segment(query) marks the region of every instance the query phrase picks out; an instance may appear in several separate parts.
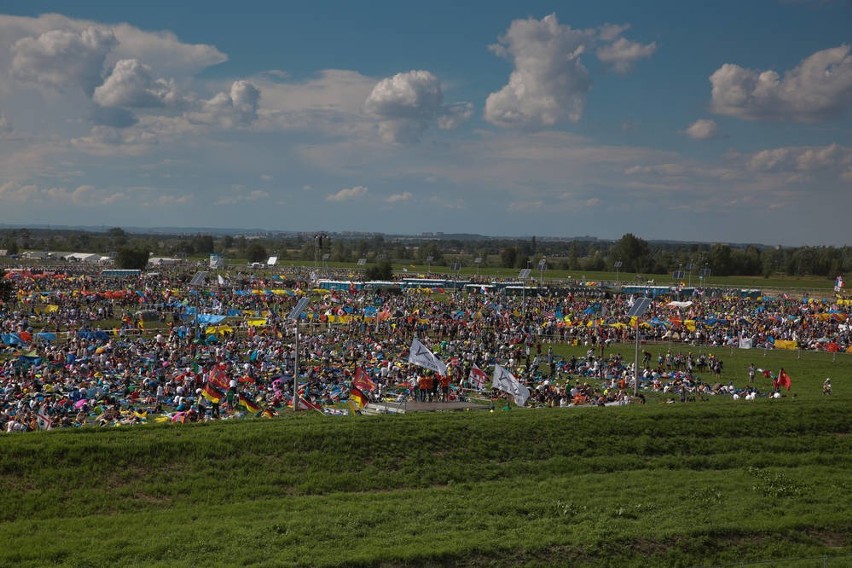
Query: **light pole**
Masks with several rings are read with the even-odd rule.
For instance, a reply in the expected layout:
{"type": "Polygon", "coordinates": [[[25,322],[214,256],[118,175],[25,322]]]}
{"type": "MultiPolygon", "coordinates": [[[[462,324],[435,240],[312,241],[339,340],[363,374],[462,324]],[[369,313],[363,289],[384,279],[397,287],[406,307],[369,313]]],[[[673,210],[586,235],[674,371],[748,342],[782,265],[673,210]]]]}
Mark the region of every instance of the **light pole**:
{"type": "Polygon", "coordinates": [[[614,264],[614,266],[616,270],[617,276],[616,283],[616,287],[618,287],[620,283],[619,272],[623,264],[621,260],[619,258],[614,264]]]}
{"type": "MultiPolygon", "coordinates": [[[[522,309],[525,316],[526,312],[525,307],[525,298],[526,280],[529,276],[530,272],[530,268],[526,268],[521,270],[519,274],[519,278],[522,283],[522,309]]],[[[530,261],[527,261],[528,266],[530,261]]]]}
{"type": "Polygon", "coordinates": [[[709,268],[707,263],[705,263],[704,268],[701,269],[699,273],[699,278],[702,280],[705,287],[709,286],[709,278],[711,275],[711,269],[709,268]]]}
{"type": "Polygon", "coordinates": [[[547,258],[542,257],[539,262],[538,267],[540,273],[540,277],[539,281],[542,286],[544,282],[543,279],[543,273],[547,266],[546,259],[547,258]]]}

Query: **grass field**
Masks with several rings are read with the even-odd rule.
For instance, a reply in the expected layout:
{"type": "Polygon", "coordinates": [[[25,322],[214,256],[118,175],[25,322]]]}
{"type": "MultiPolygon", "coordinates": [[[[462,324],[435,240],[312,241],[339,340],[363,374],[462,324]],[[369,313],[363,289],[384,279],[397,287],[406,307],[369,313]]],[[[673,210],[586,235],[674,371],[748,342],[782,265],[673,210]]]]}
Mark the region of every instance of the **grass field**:
{"type": "MultiPolygon", "coordinates": [[[[806,566],[793,558],[826,557],[828,567],[852,564],[852,502],[849,498],[852,414],[851,360],[830,354],[717,350],[734,382],[744,383],[748,361],[775,369],[783,365],[793,377],[793,390],[781,400],[734,401],[720,396],[705,402],[666,404],[663,396],[650,398],[646,406],[465,412],[394,416],[327,417],[307,413],[266,421],[257,419],[191,425],[72,430],[0,436],[0,488],[5,499],[0,515],[0,566],[398,566],[462,565],[709,566],[773,559],[771,566],[806,566]],[[822,396],[820,386],[827,373],[834,378],[834,395],[822,396]]],[[[628,353],[630,345],[614,347],[628,353]]]]}

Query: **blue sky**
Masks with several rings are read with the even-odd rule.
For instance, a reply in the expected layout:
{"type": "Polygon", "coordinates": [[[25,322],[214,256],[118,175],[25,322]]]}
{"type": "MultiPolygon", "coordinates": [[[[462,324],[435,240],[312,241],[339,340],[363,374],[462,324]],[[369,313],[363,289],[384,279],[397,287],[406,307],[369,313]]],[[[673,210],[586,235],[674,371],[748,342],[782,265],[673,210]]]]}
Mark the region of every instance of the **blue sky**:
{"type": "Polygon", "coordinates": [[[641,238],[796,245],[847,244],[852,196],[852,3],[842,0],[503,2],[215,2],[7,2],[0,9],[0,223],[109,226],[245,227],[275,230],[480,233],[485,235],[592,236],[615,239],[630,231],[641,238]]]}

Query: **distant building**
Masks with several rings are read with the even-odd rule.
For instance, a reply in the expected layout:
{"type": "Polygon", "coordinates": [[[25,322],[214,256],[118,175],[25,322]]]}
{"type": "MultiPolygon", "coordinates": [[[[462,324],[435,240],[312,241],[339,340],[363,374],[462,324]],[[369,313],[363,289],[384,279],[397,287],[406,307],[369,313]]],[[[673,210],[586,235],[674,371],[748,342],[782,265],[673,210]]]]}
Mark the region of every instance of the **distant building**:
{"type": "Polygon", "coordinates": [[[63,260],[73,262],[99,263],[102,259],[102,255],[94,253],[78,253],[68,253],[61,257],[63,260]]]}

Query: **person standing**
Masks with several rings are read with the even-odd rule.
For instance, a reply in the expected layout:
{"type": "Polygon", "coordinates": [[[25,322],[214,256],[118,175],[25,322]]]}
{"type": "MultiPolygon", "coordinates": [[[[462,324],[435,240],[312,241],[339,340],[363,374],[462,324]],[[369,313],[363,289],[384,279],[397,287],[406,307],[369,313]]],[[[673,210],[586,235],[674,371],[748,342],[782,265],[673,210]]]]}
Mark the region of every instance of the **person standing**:
{"type": "Polygon", "coordinates": [[[753,385],[754,383],[755,378],[756,370],[754,363],[751,363],[748,369],[748,379],[749,385],[753,385]]]}

